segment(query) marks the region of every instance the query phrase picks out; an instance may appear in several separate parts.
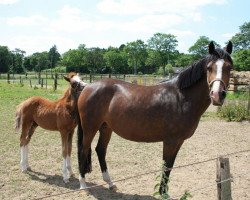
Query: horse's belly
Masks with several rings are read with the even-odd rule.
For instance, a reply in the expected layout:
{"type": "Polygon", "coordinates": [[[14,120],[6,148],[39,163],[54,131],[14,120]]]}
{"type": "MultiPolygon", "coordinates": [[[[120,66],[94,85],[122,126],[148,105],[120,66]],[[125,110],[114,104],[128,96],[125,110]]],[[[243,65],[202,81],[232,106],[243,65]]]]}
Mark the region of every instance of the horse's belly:
{"type": "Polygon", "coordinates": [[[139,142],[158,142],[163,141],[163,132],[160,132],[156,130],[152,131],[153,130],[148,130],[141,128],[136,128],[130,127],[124,128],[113,126],[112,128],[115,133],[121,137],[128,140],[139,142]]]}

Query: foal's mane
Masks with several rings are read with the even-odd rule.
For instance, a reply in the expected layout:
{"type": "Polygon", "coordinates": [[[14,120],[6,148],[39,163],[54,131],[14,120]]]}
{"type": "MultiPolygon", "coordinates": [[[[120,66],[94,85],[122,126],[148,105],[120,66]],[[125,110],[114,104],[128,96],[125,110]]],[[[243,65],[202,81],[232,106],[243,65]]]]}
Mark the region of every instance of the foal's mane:
{"type": "Polygon", "coordinates": [[[224,50],[217,48],[219,49],[215,49],[214,53],[206,56],[198,61],[193,63],[192,65],[185,69],[181,72],[180,73],[177,78],[177,85],[180,89],[184,89],[190,87],[202,79],[202,77],[206,75],[207,71],[206,67],[207,65],[210,61],[214,61],[218,59],[225,59],[232,63],[232,60],[229,54],[224,50]]]}

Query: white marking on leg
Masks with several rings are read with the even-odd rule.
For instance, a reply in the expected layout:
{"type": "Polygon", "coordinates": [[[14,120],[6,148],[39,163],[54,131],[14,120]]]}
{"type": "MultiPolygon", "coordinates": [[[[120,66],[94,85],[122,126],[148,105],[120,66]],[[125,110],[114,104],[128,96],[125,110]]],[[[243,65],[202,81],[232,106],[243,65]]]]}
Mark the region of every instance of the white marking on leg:
{"type": "Polygon", "coordinates": [[[72,170],[71,163],[71,158],[68,156],[66,156],[66,164],[69,175],[69,176],[73,176],[74,174],[72,170]]]}
{"type": "MultiPolygon", "coordinates": [[[[217,72],[216,75],[216,79],[222,79],[222,69],[225,61],[222,59],[220,59],[216,61],[217,72]]],[[[213,91],[219,92],[217,91],[219,91],[221,82],[219,81],[215,81],[213,84],[212,92],[213,91]]]]}
{"type": "Polygon", "coordinates": [[[102,173],[103,179],[103,180],[109,184],[109,188],[113,187],[114,185],[107,170],[102,173]]]}
{"type": "Polygon", "coordinates": [[[28,160],[28,151],[29,153],[28,143],[25,147],[25,159],[27,170],[31,169],[30,168],[28,160]]]}
{"type": "Polygon", "coordinates": [[[69,182],[69,179],[67,171],[67,163],[66,158],[63,158],[63,166],[62,170],[63,174],[63,179],[65,183],[69,182]]]}
{"type": "Polygon", "coordinates": [[[26,172],[27,170],[27,165],[26,160],[27,156],[26,155],[26,146],[21,146],[20,150],[21,154],[21,159],[20,163],[22,172],[26,172]]]}
{"type": "Polygon", "coordinates": [[[83,176],[79,175],[80,189],[86,189],[87,187],[85,180],[86,179],[81,177],[83,176]]]}

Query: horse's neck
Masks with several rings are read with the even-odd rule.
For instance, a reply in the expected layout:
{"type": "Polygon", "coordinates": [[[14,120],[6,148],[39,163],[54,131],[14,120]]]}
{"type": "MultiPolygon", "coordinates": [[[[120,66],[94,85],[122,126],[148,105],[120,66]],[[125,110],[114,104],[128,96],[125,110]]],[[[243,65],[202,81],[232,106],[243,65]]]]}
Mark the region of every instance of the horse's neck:
{"type": "Polygon", "coordinates": [[[207,77],[205,76],[195,84],[189,88],[185,89],[184,89],[183,93],[184,97],[187,97],[184,99],[188,99],[190,107],[190,109],[192,109],[197,113],[200,115],[202,115],[206,110],[210,104],[211,102],[209,95],[209,88],[207,82],[207,77]]]}

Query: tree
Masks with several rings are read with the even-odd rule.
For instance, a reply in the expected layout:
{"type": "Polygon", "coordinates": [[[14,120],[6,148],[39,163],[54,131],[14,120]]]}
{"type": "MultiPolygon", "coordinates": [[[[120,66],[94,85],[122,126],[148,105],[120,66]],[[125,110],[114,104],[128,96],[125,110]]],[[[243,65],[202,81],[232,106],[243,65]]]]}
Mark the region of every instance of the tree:
{"type": "Polygon", "coordinates": [[[233,44],[234,48],[233,47],[234,51],[236,51],[244,49],[250,49],[250,22],[246,22],[241,26],[240,27],[240,32],[235,34],[232,38],[231,40],[233,44]]]}
{"type": "Polygon", "coordinates": [[[55,44],[53,47],[52,45],[52,49],[51,47],[48,54],[48,59],[50,62],[50,66],[51,68],[55,68],[55,67],[57,63],[60,59],[61,56],[60,53],[59,54],[56,46],[55,44]]]}
{"type": "Polygon", "coordinates": [[[134,74],[138,74],[137,73],[138,68],[143,66],[144,65],[147,58],[147,51],[146,47],[147,47],[145,43],[141,40],[137,40],[132,42],[127,43],[127,44],[124,48],[128,55],[128,62],[129,66],[133,67],[134,69],[134,74]]]}
{"type": "Polygon", "coordinates": [[[89,71],[87,67],[86,60],[88,50],[87,50],[85,45],[84,44],[80,44],[78,48],[79,49],[71,49],[63,54],[61,62],[62,65],[66,66],[66,71],[68,72],[72,71],[84,73],[88,73],[89,71]]]}
{"type": "Polygon", "coordinates": [[[233,56],[234,60],[234,68],[239,71],[250,71],[250,49],[247,49],[243,50],[239,50],[235,52],[234,52],[233,56]]]}
{"type": "Polygon", "coordinates": [[[12,55],[12,63],[10,69],[11,72],[16,73],[22,73],[24,72],[23,63],[24,56],[26,52],[20,49],[16,48],[15,50],[11,51],[12,55]]]}
{"type": "Polygon", "coordinates": [[[193,61],[193,56],[190,54],[179,53],[175,61],[175,65],[181,67],[186,67],[192,64],[194,60],[193,61]]]}
{"type": "MultiPolygon", "coordinates": [[[[205,56],[206,55],[207,55],[208,50],[208,46],[211,41],[208,37],[204,36],[200,36],[198,40],[196,41],[194,45],[190,47],[188,51],[193,54],[194,58],[192,59],[197,60],[205,56]]],[[[214,43],[216,47],[220,47],[220,45],[215,42],[214,43]]]]}
{"type": "Polygon", "coordinates": [[[94,48],[89,48],[87,52],[86,59],[86,64],[88,68],[89,71],[93,73],[100,73],[101,71],[105,66],[105,64],[103,56],[104,52],[105,52],[104,49],[101,49],[97,47],[92,47],[94,48]]]}
{"type": "Polygon", "coordinates": [[[30,56],[30,64],[35,71],[37,72],[41,72],[43,70],[47,69],[49,67],[50,63],[50,61],[48,59],[48,52],[44,51],[46,52],[41,52],[41,53],[39,52],[35,53],[30,56]]]}
{"type": "Polygon", "coordinates": [[[126,73],[128,69],[128,60],[127,55],[125,51],[120,51],[120,50],[116,48],[110,47],[104,54],[104,60],[106,64],[107,67],[111,69],[112,73],[126,73]]]}
{"type": "Polygon", "coordinates": [[[155,53],[159,55],[160,56],[154,56],[157,57],[160,59],[160,63],[163,68],[164,76],[166,73],[165,67],[169,62],[171,58],[172,58],[174,53],[177,51],[176,48],[178,44],[178,42],[176,38],[177,37],[171,34],[157,33],[156,32],[148,41],[148,47],[155,51],[155,53]]]}
{"type": "Polygon", "coordinates": [[[11,53],[8,48],[7,46],[0,46],[0,72],[3,73],[7,73],[9,71],[11,64],[11,53]]]}

